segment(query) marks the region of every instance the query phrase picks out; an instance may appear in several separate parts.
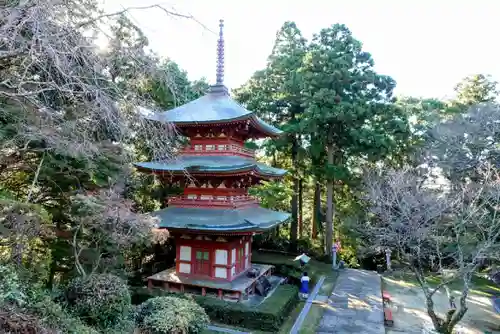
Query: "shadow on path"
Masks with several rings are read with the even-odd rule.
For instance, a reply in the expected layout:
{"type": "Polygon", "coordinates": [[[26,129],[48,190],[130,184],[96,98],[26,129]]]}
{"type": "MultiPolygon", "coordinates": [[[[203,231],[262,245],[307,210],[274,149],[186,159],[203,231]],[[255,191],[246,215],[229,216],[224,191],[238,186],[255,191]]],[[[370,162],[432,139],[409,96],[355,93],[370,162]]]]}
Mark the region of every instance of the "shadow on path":
{"type": "Polygon", "coordinates": [[[377,273],[363,270],[345,269],[340,271],[334,290],[327,302],[324,313],[316,333],[320,334],[325,333],[345,333],[384,334],[385,330],[383,320],[383,309],[381,287],[381,278],[377,273]]]}

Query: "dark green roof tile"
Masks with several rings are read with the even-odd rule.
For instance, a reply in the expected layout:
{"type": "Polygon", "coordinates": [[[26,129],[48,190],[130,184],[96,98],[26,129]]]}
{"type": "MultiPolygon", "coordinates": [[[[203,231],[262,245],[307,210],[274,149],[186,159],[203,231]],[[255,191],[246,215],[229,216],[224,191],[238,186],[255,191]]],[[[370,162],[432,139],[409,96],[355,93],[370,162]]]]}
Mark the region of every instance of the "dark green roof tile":
{"type": "Polygon", "coordinates": [[[159,219],[158,227],[170,229],[185,229],[202,231],[229,232],[264,231],[280,224],[288,220],[291,215],[288,213],[275,211],[260,207],[254,207],[234,209],[196,208],[168,207],[150,214],[159,219]]]}
{"type": "Polygon", "coordinates": [[[215,172],[233,172],[249,170],[255,170],[260,174],[273,177],[278,177],[283,176],[287,171],[283,169],[274,168],[258,162],[254,159],[240,156],[181,156],[173,160],[164,162],[147,162],[135,163],[135,166],[156,171],[183,172],[183,171],[192,172],[208,173],[215,172]]]}
{"type": "Polygon", "coordinates": [[[170,122],[179,126],[185,124],[208,124],[212,123],[251,119],[255,121],[262,130],[269,135],[278,135],[283,132],[272,125],[268,124],[258,117],[252,112],[240,105],[227,94],[215,93],[209,93],[204,96],[173,109],[162,112],[150,114],[146,116],[149,119],[164,122],[170,122]]]}

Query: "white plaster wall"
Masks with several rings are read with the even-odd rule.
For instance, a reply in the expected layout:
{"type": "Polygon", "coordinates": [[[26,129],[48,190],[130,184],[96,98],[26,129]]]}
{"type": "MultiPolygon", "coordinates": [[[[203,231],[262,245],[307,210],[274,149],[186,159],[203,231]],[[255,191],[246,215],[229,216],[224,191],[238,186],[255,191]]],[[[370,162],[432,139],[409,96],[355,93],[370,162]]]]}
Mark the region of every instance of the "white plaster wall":
{"type": "Polygon", "coordinates": [[[236,249],[234,248],[233,247],[231,255],[232,257],[232,264],[235,264],[236,262],[236,249]]]}
{"type": "Polygon", "coordinates": [[[245,256],[248,256],[249,254],[249,243],[248,241],[245,245],[245,256]]]}
{"type": "Polygon", "coordinates": [[[234,276],[235,274],[235,269],[234,265],[231,269],[231,276],[234,276]]]}
{"type": "Polygon", "coordinates": [[[215,253],[216,257],[215,260],[215,264],[227,265],[228,263],[228,254],[227,250],[222,250],[218,249],[215,253]]]}
{"type": "Polygon", "coordinates": [[[191,247],[189,246],[180,246],[180,260],[185,261],[189,261],[190,263],[192,258],[191,255],[191,247]]]}
{"type": "Polygon", "coordinates": [[[191,264],[185,263],[180,263],[179,266],[179,272],[184,273],[188,273],[188,275],[191,271],[191,264]]]}
{"type": "Polygon", "coordinates": [[[215,277],[220,278],[227,278],[227,269],[225,268],[221,268],[217,267],[216,269],[215,267],[215,277]]]}

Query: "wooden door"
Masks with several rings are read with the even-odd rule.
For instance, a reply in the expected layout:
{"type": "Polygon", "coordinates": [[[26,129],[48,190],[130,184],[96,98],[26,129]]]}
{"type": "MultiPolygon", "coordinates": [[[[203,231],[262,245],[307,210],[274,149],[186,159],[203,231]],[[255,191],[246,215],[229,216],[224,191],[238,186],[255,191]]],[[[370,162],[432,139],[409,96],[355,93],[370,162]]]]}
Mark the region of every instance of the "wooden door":
{"type": "Polygon", "coordinates": [[[204,275],[209,276],[210,274],[210,254],[208,250],[198,249],[196,249],[195,252],[194,270],[194,274],[199,275],[204,275]]]}
{"type": "Polygon", "coordinates": [[[236,255],[236,270],[238,273],[243,271],[245,269],[244,256],[244,249],[242,248],[237,248],[236,255]]]}

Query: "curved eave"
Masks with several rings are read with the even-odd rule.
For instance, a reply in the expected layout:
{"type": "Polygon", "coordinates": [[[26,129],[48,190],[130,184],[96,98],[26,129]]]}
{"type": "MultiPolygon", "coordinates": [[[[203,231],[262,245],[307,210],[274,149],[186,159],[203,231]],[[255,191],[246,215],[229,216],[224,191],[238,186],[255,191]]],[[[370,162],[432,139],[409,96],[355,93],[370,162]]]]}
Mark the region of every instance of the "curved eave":
{"type": "Polygon", "coordinates": [[[229,125],[232,123],[236,123],[248,120],[261,134],[258,138],[272,137],[274,138],[282,135],[283,131],[267,123],[248,110],[248,113],[237,117],[213,120],[198,121],[194,121],[190,120],[182,121],[177,120],[169,121],[168,115],[156,114],[150,114],[145,116],[145,118],[152,121],[156,121],[164,123],[169,123],[174,125],[180,129],[185,127],[208,126],[212,126],[229,125]]]}
{"type": "Polygon", "coordinates": [[[134,163],[135,167],[139,170],[151,173],[169,173],[175,175],[188,173],[194,175],[218,175],[225,176],[235,174],[246,174],[253,173],[254,176],[261,178],[279,178],[285,175],[288,172],[285,170],[274,168],[275,172],[269,172],[264,168],[259,167],[259,164],[253,164],[241,166],[229,167],[189,167],[173,169],[173,168],[150,167],[142,165],[145,163],[134,163]]]}
{"type": "Polygon", "coordinates": [[[283,131],[267,123],[258,117],[252,114],[255,125],[259,128],[259,129],[262,133],[267,134],[268,137],[278,137],[282,135],[283,131]]]}
{"type": "Polygon", "coordinates": [[[170,225],[162,222],[158,227],[160,229],[165,229],[171,232],[176,232],[201,233],[222,235],[227,234],[237,234],[260,233],[267,231],[270,229],[285,223],[290,219],[291,215],[290,213],[284,214],[283,219],[271,221],[267,223],[263,226],[254,224],[248,221],[242,223],[230,225],[214,225],[192,224],[187,224],[183,227],[170,225]]]}

